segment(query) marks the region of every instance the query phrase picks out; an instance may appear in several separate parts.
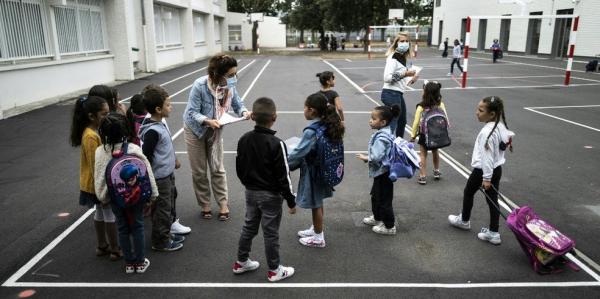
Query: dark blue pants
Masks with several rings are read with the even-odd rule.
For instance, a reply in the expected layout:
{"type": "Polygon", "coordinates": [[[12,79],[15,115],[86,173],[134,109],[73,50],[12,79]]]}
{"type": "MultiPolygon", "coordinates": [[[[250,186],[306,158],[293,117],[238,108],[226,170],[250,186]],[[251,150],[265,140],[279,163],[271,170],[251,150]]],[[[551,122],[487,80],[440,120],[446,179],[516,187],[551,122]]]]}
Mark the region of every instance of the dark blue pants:
{"type": "Polygon", "coordinates": [[[383,88],[381,95],[381,100],[385,106],[399,105],[401,111],[399,117],[393,119],[390,125],[391,127],[391,131],[394,132],[397,137],[404,137],[405,127],[407,122],[406,117],[406,105],[403,97],[403,93],[399,91],[383,88]]]}
{"type": "Polygon", "coordinates": [[[111,206],[112,210],[115,215],[118,228],[119,245],[122,249],[125,261],[128,264],[143,263],[145,258],[145,251],[144,246],[145,242],[144,233],[144,221],[143,208],[145,203],[140,200],[135,206],[124,209],[119,207],[113,203],[111,206]],[[134,242],[132,247],[131,238],[134,242]]]}
{"type": "Polygon", "coordinates": [[[389,229],[395,226],[395,219],[392,202],[393,200],[393,182],[389,178],[389,172],[387,172],[374,178],[372,188],[370,193],[371,195],[372,211],[376,221],[381,221],[384,223],[385,227],[389,229]]]}

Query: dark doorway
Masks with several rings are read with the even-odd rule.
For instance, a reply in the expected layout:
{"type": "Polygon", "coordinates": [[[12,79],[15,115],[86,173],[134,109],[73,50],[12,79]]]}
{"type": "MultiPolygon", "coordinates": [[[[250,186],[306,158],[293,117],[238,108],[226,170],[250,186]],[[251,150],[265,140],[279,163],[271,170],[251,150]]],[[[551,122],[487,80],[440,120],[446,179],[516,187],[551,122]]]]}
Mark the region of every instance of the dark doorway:
{"type": "Polygon", "coordinates": [[[499,42],[502,50],[503,48],[503,51],[508,51],[509,47],[511,20],[509,19],[502,19],[501,21],[499,42]]]}
{"type": "MultiPolygon", "coordinates": [[[[541,27],[542,19],[530,19],[529,21],[528,28],[526,48],[526,54],[538,54],[541,27]]],[[[543,12],[533,12],[529,15],[542,15],[543,12]]]]}
{"type": "MultiPolygon", "coordinates": [[[[552,43],[552,56],[558,58],[562,58],[567,57],[568,49],[569,37],[572,21],[572,19],[555,19],[554,39],[552,43]]],[[[573,14],[573,9],[566,9],[562,10],[557,10],[557,15],[566,15],[573,14]]]]}
{"type": "Polygon", "coordinates": [[[438,38],[438,46],[442,43],[443,29],[443,22],[441,19],[439,22],[439,29],[438,33],[439,31],[438,38]]]}
{"type": "Polygon", "coordinates": [[[465,40],[466,35],[466,31],[467,19],[462,19],[461,24],[461,33],[460,38],[463,43],[465,40]]]}
{"type": "Polygon", "coordinates": [[[486,36],[487,24],[487,20],[485,19],[481,19],[479,20],[478,39],[478,49],[483,51],[484,50],[487,48],[486,45],[486,36]]]}

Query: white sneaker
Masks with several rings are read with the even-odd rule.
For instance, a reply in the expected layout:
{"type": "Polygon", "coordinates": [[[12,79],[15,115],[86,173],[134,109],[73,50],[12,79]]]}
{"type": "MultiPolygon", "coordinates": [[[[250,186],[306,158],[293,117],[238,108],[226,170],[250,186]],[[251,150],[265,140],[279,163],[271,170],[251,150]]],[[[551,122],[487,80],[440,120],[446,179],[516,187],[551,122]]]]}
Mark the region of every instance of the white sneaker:
{"type": "Polygon", "coordinates": [[[301,238],[299,240],[300,243],[305,246],[309,247],[324,248],[326,245],[324,238],[322,234],[321,234],[320,238],[316,233],[315,235],[307,237],[301,238]]]}
{"type": "Polygon", "coordinates": [[[391,228],[386,228],[384,224],[382,223],[378,225],[373,227],[372,229],[374,233],[385,235],[395,235],[396,233],[396,228],[395,226],[391,228]]]}
{"type": "Polygon", "coordinates": [[[234,274],[240,274],[249,271],[253,271],[259,268],[260,264],[256,261],[252,261],[251,259],[248,259],[244,262],[242,262],[236,261],[233,266],[232,270],[234,274]]]}
{"type": "Polygon", "coordinates": [[[447,73],[447,76],[452,76],[454,74],[452,73],[447,73]]]}
{"type": "Polygon", "coordinates": [[[302,238],[314,236],[316,234],[314,230],[314,226],[312,224],[311,227],[309,229],[298,231],[298,237],[302,238]]]}
{"type": "Polygon", "coordinates": [[[500,245],[501,241],[500,234],[497,232],[490,231],[489,229],[484,227],[485,228],[482,228],[480,233],[478,233],[477,237],[481,240],[490,242],[492,244],[496,245],[500,245]]]}
{"type": "Polygon", "coordinates": [[[282,280],[290,277],[293,276],[295,271],[293,267],[287,267],[280,265],[279,266],[276,270],[271,270],[267,272],[267,277],[270,282],[274,282],[282,280]]]}
{"type": "Polygon", "coordinates": [[[376,221],[374,217],[374,215],[372,215],[368,217],[362,219],[363,224],[374,226],[378,225],[382,223],[381,221],[376,221]]]}
{"type": "Polygon", "coordinates": [[[179,219],[176,220],[176,221],[172,223],[170,230],[171,235],[172,234],[176,234],[183,235],[188,234],[191,232],[191,228],[183,225],[179,222],[179,219]]]}
{"type": "Polygon", "coordinates": [[[462,214],[457,214],[459,215],[450,215],[448,216],[448,220],[451,225],[464,230],[469,230],[470,228],[470,221],[462,221],[462,214]]]}

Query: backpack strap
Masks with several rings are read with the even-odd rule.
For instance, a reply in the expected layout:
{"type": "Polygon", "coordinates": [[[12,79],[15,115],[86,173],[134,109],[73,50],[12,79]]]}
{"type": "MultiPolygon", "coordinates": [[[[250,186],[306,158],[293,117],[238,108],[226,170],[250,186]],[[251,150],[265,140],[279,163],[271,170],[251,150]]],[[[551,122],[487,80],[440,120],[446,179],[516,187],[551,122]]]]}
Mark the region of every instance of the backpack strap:
{"type": "Polygon", "coordinates": [[[128,152],[128,142],[126,141],[124,141],[122,147],[121,152],[122,150],[123,155],[127,154],[128,152]]]}

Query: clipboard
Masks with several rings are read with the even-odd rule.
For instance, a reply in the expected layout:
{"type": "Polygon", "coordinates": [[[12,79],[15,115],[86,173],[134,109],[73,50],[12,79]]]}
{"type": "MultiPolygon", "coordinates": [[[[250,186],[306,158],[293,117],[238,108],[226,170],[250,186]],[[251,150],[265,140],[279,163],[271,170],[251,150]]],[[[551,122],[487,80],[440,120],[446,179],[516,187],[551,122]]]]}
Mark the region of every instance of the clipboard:
{"type": "MultiPolygon", "coordinates": [[[[424,67],[414,66],[414,65],[410,67],[409,70],[415,71],[415,76],[418,76],[423,68],[424,67]]],[[[414,76],[409,76],[411,77],[406,77],[402,78],[403,83],[408,86],[410,81],[412,80],[414,76]]]]}
{"type": "Polygon", "coordinates": [[[244,117],[235,117],[228,113],[224,113],[218,121],[221,126],[222,126],[238,122],[246,120],[244,117]]]}

